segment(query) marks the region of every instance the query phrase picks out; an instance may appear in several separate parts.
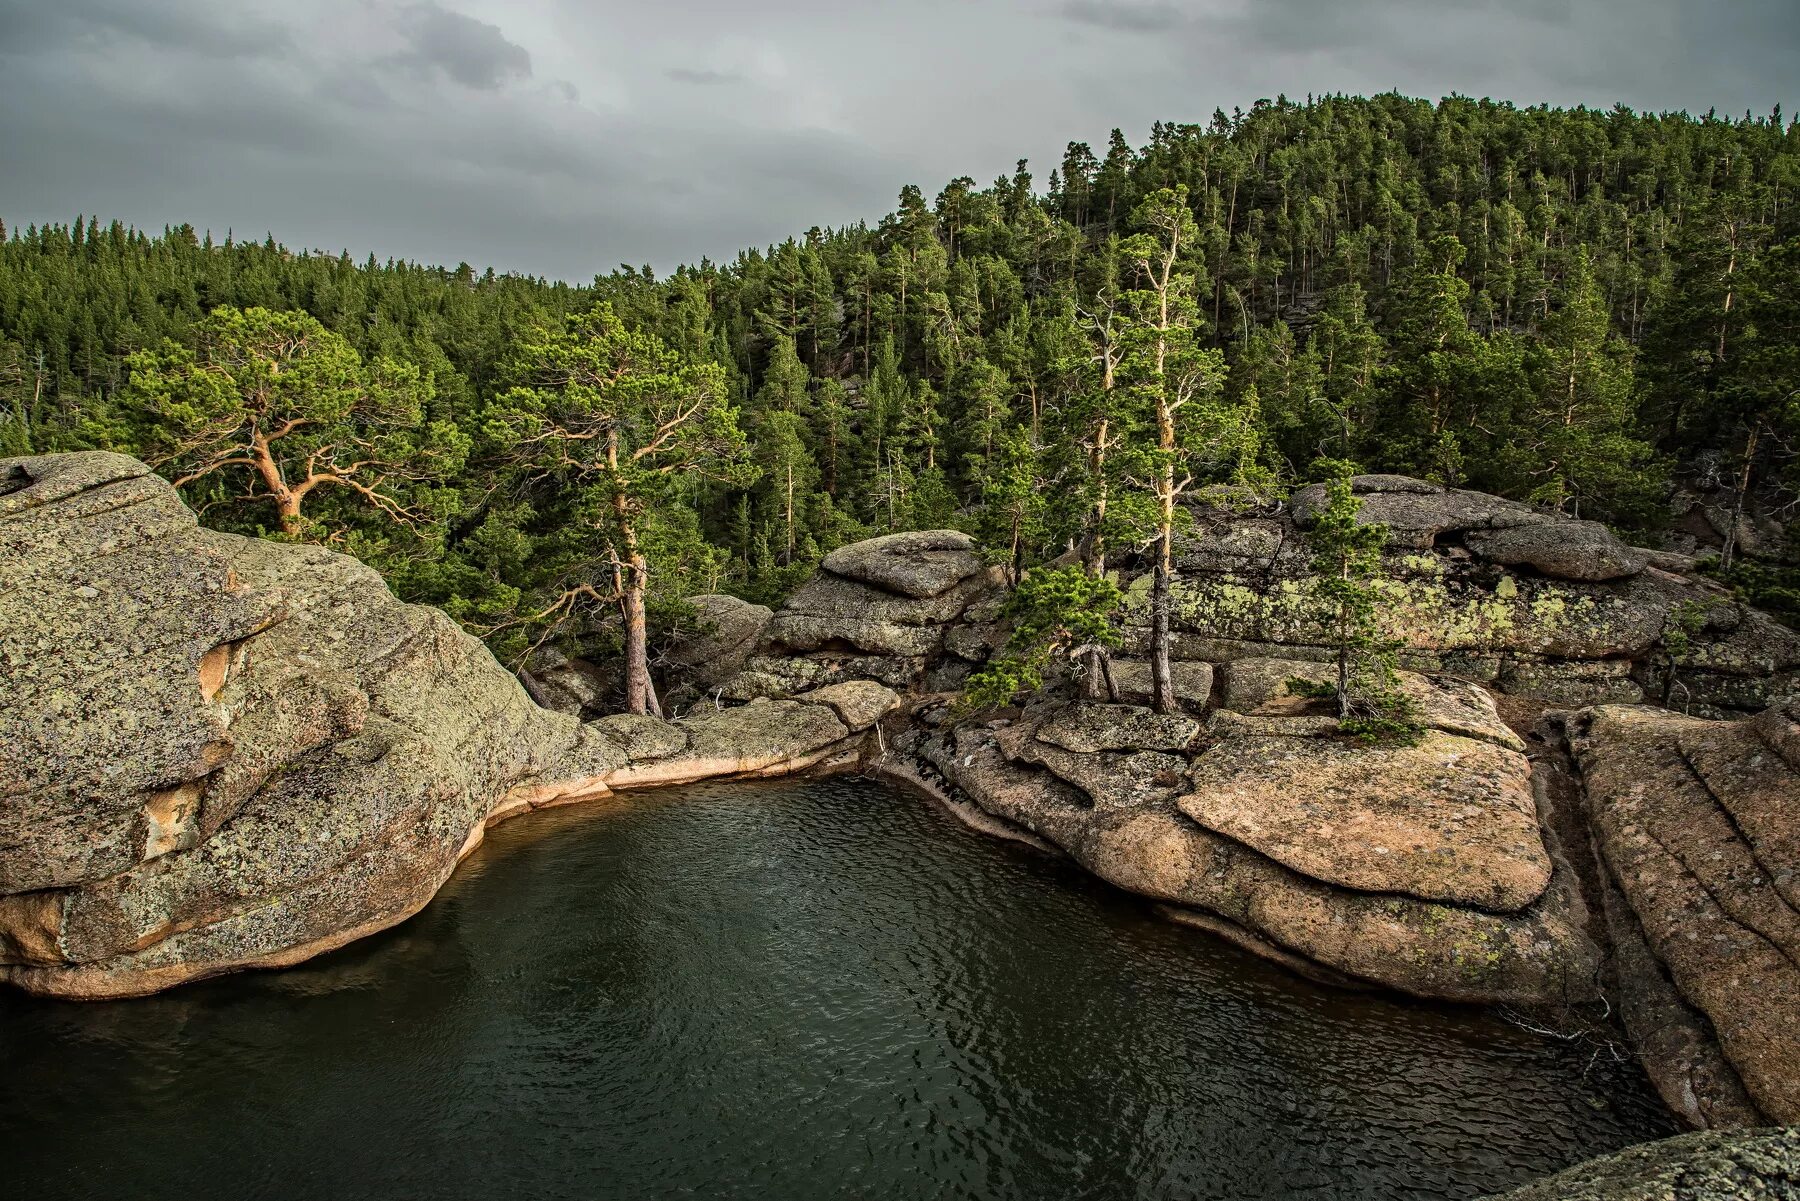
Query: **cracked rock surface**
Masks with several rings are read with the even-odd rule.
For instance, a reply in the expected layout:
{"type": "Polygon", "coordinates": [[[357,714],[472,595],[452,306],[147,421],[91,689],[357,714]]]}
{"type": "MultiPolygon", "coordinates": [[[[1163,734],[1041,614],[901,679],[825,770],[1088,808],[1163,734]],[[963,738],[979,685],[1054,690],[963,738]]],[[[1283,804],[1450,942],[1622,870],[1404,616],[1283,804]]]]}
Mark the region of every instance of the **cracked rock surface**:
{"type": "MultiPolygon", "coordinates": [[[[1747,722],[1715,722],[1644,707],[1609,706],[1582,712],[1569,720],[1570,742],[1586,788],[1588,815],[1599,857],[1630,914],[1642,940],[1679,996],[1700,1014],[1751,1101],[1769,1120],[1800,1123],[1800,752],[1800,727],[1793,709],[1772,709],[1747,722]]],[[[1628,1008],[1624,1017],[1641,1041],[1654,1043],[1658,1030],[1628,1008]]]]}

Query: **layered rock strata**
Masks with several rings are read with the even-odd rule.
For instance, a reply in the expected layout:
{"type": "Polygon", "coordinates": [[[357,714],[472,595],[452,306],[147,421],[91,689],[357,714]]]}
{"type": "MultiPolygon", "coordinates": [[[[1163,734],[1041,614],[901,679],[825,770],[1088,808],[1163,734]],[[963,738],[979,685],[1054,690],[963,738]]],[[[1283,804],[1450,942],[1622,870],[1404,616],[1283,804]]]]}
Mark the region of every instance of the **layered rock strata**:
{"type": "MultiPolygon", "coordinates": [[[[1692,560],[1626,546],[1598,523],[1571,520],[1492,496],[1392,476],[1360,476],[1351,485],[1361,501],[1360,520],[1389,526],[1381,614],[1386,633],[1403,644],[1405,664],[1422,671],[1447,673],[1555,707],[1662,700],[1707,715],[1751,712],[1800,693],[1800,634],[1739,603],[1692,571],[1692,560]],[[1667,634],[1690,618],[1698,624],[1685,647],[1673,654],[1667,634]]],[[[1323,497],[1317,487],[1296,493],[1289,514],[1241,517],[1203,508],[1196,512],[1196,533],[1179,556],[1173,623],[1176,657],[1222,664],[1242,657],[1327,658],[1329,645],[1301,532],[1323,497]]],[[[1133,582],[1133,647],[1147,640],[1148,579],[1133,582]]]]}
{"type": "MultiPolygon", "coordinates": [[[[1523,747],[1478,688],[1409,676],[1406,687],[1428,698],[1429,731],[1415,747],[1367,747],[1339,735],[1335,718],[1308,713],[1281,685],[1235,693],[1243,711],[1220,709],[1203,719],[1114,704],[1058,702],[1034,706],[1016,719],[901,731],[893,740],[901,774],[1069,856],[1117,886],[1177,907],[1215,931],[1282,962],[1301,961],[1332,980],[1375,984],[1426,997],[1551,1009],[1595,997],[1597,960],[1579,890],[1543,838],[1523,747]]],[[[1284,681],[1285,664],[1262,674],[1284,681]]]]}
{"type": "Polygon", "coordinates": [[[997,605],[998,573],[985,567],[968,535],[950,529],[893,534],[840,548],[825,556],[819,571],[775,613],[756,639],[742,669],[720,683],[715,694],[725,702],[788,696],[805,689],[855,679],[868,679],[911,692],[956,688],[968,672],[968,663],[983,660],[998,643],[980,622],[997,605]]]}

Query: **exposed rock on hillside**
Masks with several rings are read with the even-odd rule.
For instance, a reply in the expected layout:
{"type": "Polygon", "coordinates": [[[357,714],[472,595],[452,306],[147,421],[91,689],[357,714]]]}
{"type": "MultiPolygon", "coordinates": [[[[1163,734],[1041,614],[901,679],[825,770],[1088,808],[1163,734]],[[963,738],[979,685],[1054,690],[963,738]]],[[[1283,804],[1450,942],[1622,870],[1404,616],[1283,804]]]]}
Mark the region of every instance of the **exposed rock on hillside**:
{"type": "MultiPolygon", "coordinates": [[[[820,570],[774,614],[740,672],[722,682],[723,699],[743,701],[759,697],[785,697],[807,688],[848,680],[872,679],[897,688],[916,690],[955,687],[967,671],[946,666],[946,633],[977,601],[997,588],[996,574],[984,568],[967,534],[944,530],[890,535],[843,547],[827,555],[820,570]]],[[[981,642],[971,624],[954,627],[981,642]]],[[[968,647],[966,643],[951,649],[950,664],[968,647]]]]}
{"type": "Polygon", "coordinates": [[[708,594],[689,598],[696,611],[700,632],[676,647],[669,655],[670,667],[684,682],[702,690],[709,689],[742,670],[773,615],[767,606],[752,604],[730,595],[708,594]]]}
{"type": "Polygon", "coordinates": [[[585,725],[532,704],[513,677],[438,610],[398,603],[377,575],[345,555],[204,531],[166,483],[136,461],[105,453],[0,461],[0,661],[8,686],[0,711],[0,977],[38,992],[83,997],[134,995],[233,968],[291,963],[402,920],[426,902],[491,821],[539,805],[589,799],[619,787],[798,769],[844,753],[896,698],[878,686],[700,716],[681,723],[626,718],[585,725]]]}
{"type": "MultiPolygon", "coordinates": [[[[1404,644],[1406,664],[1423,671],[1445,672],[1560,707],[1660,699],[1669,662],[1662,640],[1679,605],[1695,605],[1703,618],[1691,652],[1678,665],[1674,699],[1704,712],[1749,712],[1800,692],[1800,634],[1735,601],[1714,585],[1651,564],[1652,554],[1622,544],[1598,524],[1568,520],[1513,502],[1400,477],[1363,475],[1352,482],[1363,503],[1359,519],[1390,526],[1382,620],[1388,634],[1404,644]]],[[[1176,657],[1222,664],[1244,657],[1326,658],[1328,639],[1313,597],[1309,557],[1299,534],[1324,495],[1315,487],[1295,494],[1290,517],[1237,517],[1206,510],[1197,513],[1203,534],[1180,556],[1174,620],[1176,657]]],[[[1147,579],[1133,584],[1133,647],[1147,638],[1147,579]]]]}
{"type": "MultiPolygon", "coordinates": [[[[533,686],[561,688],[589,722],[538,707],[482,647],[436,610],[400,604],[372,571],[337,553],[203,531],[169,486],[133,459],[88,453],[0,463],[0,894],[0,978],[44,994],[130,996],[234,968],[291,963],[401,920],[424,904],[492,822],[535,807],[603,797],[618,789],[850,764],[889,714],[886,770],[929,787],[979,829],[1062,851],[1107,881],[1167,904],[1175,915],[1320,978],[1452,1000],[1555,1009],[1597,996],[1603,933],[1627,1026],[1661,1091],[1687,1120],[1711,1125],[1800,1116],[1800,733],[1791,701],[1734,724],[1611,705],[1568,717],[1566,728],[1602,873],[1594,918],[1544,816],[1574,810],[1552,796],[1478,680],[1547,698],[1640,697],[1659,686],[1662,632],[1674,606],[1697,599],[1707,614],[1682,682],[1716,709],[1742,709],[1791,687],[1800,662],[1792,632],[1654,565],[1595,526],[1555,521],[1507,502],[1389,477],[1358,482],[1411,548],[1392,555],[1390,623],[1432,675],[1401,673],[1429,731],[1416,746],[1364,747],[1287,683],[1332,673],[1293,525],[1281,517],[1222,521],[1185,556],[1174,677],[1184,713],[1046,698],[1014,717],[954,724],[941,697],[1003,643],[1001,581],[960,533],[933,530],[844,547],[776,613],[725,597],[698,598],[702,632],[670,656],[688,688],[683,720],[597,714],[605,702],[593,681],[553,671],[533,686]]],[[[1129,654],[1111,666],[1122,699],[1146,698],[1148,664],[1129,654]]]]}
{"type": "Polygon", "coordinates": [[[1770,710],[1751,720],[1731,723],[1693,719],[1651,708],[1605,707],[1573,716],[1567,727],[1587,794],[1588,813],[1600,859],[1623,906],[1609,905],[1608,924],[1636,974],[1666,977],[1683,1004],[1656,1004],[1658,980],[1626,981],[1624,1017],[1665,1097],[1690,1121],[1744,1120],[1742,1096],[1770,1120],[1800,1123],[1800,752],[1800,728],[1793,711],[1770,710]],[[1630,952],[1641,944],[1654,962],[1632,962],[1630,952]],[[1715,1044],[1724,1064],[1708,1053],[1715,1044]]]}

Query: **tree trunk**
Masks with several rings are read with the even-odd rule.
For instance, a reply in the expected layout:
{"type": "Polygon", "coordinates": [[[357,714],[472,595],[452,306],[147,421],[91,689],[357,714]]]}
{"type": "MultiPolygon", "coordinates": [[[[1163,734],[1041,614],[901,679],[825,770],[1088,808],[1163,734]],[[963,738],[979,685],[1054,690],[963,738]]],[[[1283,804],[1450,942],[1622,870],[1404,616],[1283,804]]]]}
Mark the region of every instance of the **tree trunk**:
{"type": "MultiPolygon", "coordinates": [[[[1153,585],[1151,650],[1153,708],[1159,713],[1173,713],[1177,709],[1170,666],[1170,588],[1173,565],[1173,536],[1175,490],[1174,461],[1176,434],[1173,414],[1165,397],[1158,400],[1159,446],[1164,455],[1157,487],[1159,510],[1159,549],[1153,585]]],[[[1159,340],[1157,356],[1157,375],[1163,375],[1164,343],[1159,340]]]]}
{"type": "Polygon", "coordinates": [[[1095,497],[1091,517],[1092,524],[1084,557],[1084,565],[1089,575],[1096,579],[1104,577],[1106,551],[1103,532],[1108,502],[1106,475],[1106,450],[1109,422],[1103,418],[1099,423],[1095,444],[1091,457],[1091,469],[1095,485],[1095,497]]]}
{"type": "MultiPolygon", "coordinates": [[[[1336,628],[1337,651],[1336,658],[1336,676],[1339,719],[1343,720],[1351,717],[1350,674],[1350,616],[1346,603],[1339,601],[1336,628]]],[[[1350,580],[1350,564],[1347,557],[1340,555],[1340,581],[1350,580]]]]}
{"type": "Polygon", "coordinates": [[[1151,663],[1153,706],[1156,712],[1165,714],[1177,711],[1172,681],[1170,656],[1170,537],[1166,531],[1162,537],[1162,549],[1154,572],[1152,598],[1151,663]]]}
{"type": "Polygon", "coordinates": [[[786,530],[786,564],[792,564],[796,543],[794,501],[794,479],[792,462],[786,467],[786,506],[785,510],[786,530]]]}
{"type": "MultiPolygon", "coordinates": [[[[650,711],[649,697],[650,693],[647,660],[647,627],[645,611],[644,559],[634,546],[630,548],[627,558],[622,602],[624,630],[625,704],[627,712],[641,715],[650,711]]],[[[627,536],[628,547],[632,540],[627,536]]]]}
{"type": "Polygon", "coordinates": [[[647,659],[647,626],[645,610],[645,595],[648,571],[647,561],[638,545],[629,497],[618,477],[618,433],[614,430],[608,434],[607,456],[614,483],[612,502],[620,539],[625,549],[623,578],[621,592],[624,633],[625,703],[628,713],[662,715],[650,678],[647,659]]]}
{"type": "Polygon", "coordinates": [[[298,537],[302,531],[301,506],[303,496],[288,485],[285,476],[270,447],[270,440],[259,431],[252,436],[251,453],[258,472],[276,504],[282,533],[292,537],[298,537]]]}
{"type": "Polygon", "coordinates": [[[1108,674],[1103,664],[1102,653],[1098,646],[1091,646],[1084,652],[1084,671],[1081,690],[1083,699],[1090,701],[1099,701],[1106,698],[1108,674]]]}
{"type": "Polygon", "coordinates": [[[1735,484],[1733,505],[1727,525],[1719,562],[1720,570],[1730,570],[1738,542],[1738,531],[1751,481],[1761,425],[1759,421],[1752,423],[1745,444],[1742,465],[1735,484]]]}

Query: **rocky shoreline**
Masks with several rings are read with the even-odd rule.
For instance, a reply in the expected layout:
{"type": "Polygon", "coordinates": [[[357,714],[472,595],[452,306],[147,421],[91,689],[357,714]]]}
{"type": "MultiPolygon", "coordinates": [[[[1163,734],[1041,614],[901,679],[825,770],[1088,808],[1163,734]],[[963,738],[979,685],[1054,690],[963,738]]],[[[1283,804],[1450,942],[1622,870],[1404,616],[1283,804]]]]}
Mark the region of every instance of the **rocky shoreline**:
{"type": "Polygon", "coordinates": [[[1427,732],[1414,747],[1363,747],[1286,686],[1321,670],[1327,641],[1308,621],[1304,491],[1288,515],[1198,515],[1207,533],[1181,559],[1176,678],[1185,713],[1146,710],[1143,595],[1134,580],[1116,704],[1051,695],[1021,710],[958,721],[945,702],[1002,640],[1003,578],[952,530],[893,535],[838,549],[778,612],[725,597],[698,598],[709,629],[672,656],[674,720],[603,714],[582,664],[565,662],[521,683],[441,612],[398,602],[375,574],[345,555],[203,530],[169,486],[135,459],[95,453],[0,461],[0,658],[8,684],[0,738],[0,980],[47,996],[133,997],[225,971],[291,964],[403,920],[426,904],[490,825],[533,809],[702,779],[861,769],[933,796],[974,829],[1066,855],[1098,877],[1164,905],[1170,914],[1322,981],[1584,1021],[1612,1009],[1670,1108],[1698,1128],[1800,1120],[1800,637],[1691,574],[1683,560],[1620,545],[1604,528],[1393,476],[1358,479],[1368,515],[1395,528],[1388,613],[1427,732]],[[1663,635],[1678,610],[1694,614],[1692,641],[1677,655],[1663,635]],[[1671,694],[1690,714],[1645,705],[1671,694]]]}

